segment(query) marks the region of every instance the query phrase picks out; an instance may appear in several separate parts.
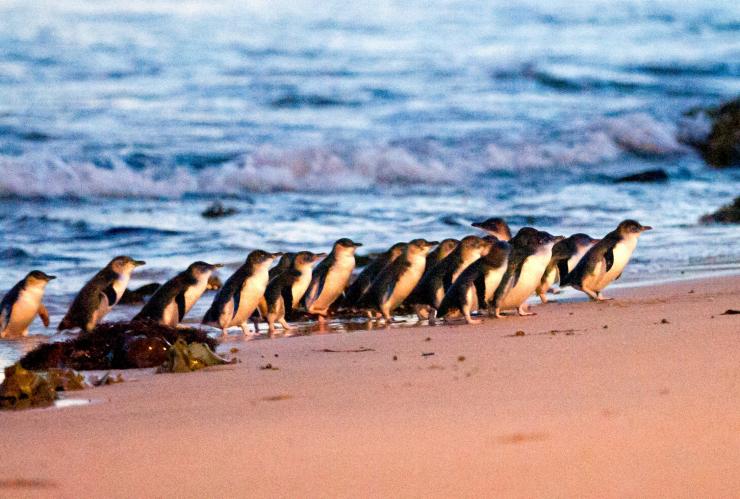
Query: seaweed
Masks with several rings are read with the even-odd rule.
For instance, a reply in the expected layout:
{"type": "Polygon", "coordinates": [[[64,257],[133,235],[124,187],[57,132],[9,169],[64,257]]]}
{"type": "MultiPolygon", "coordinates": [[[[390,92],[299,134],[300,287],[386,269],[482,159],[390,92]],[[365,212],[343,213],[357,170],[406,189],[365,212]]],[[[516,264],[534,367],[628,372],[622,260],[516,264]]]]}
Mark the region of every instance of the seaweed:
{"type": "Polygon", "coordinates": [[[70,368],[78,370],[100,370],[137,368],[158,365],[166,358],[164,350],[158,359],[147,350],[149,346],[160,344],[167,347],[181,338],[188,343],[198,342],[206,344],[213,350],[216,346],[218,341],[209,337],[204,330],[193,328],[174,328],[151,321],[138,321],[133,323],[129,322],[115,322],[99,324],[91,333],[82,333],[78,337],[62,342],[49,343],[41,345],[27,354],[19,362],[25,369],[42,370],[52,368],[70,368]],[[138,348],[137,342],[147,338],[155,338],[162,341],[145,343],[146,349],[138,348]]]}

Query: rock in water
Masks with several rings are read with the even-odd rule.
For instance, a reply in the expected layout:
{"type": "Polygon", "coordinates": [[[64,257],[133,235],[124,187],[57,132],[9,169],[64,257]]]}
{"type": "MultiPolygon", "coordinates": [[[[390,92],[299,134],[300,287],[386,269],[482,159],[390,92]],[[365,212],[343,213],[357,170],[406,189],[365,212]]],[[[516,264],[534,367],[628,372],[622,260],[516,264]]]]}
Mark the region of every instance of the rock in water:
{"type": "Polygon", "coordinates": [[[655,169],[653,170],[648,170],[634,174],[617,178],[613,181],[616,183],[639,182],[639,183],[658,182],[663,182],[668,180],[669,178],[664,169],[655,169]]]}
{"type": "Polygon", "coordinates": [[[700,218],[700,223],[710,224],[714,223],[735,224],[740,223],[740,196],[735,198],[733,203],[722,207],[712,214],[705,215],[700,218]]]}
{"type": "Polygon", "coordinates": [[[237,213],[237,209],[230,207],[226,207],[219,201],[215,201],[207,208],[200,214],[205,218],[220,218],[230,216],[237,213]]]}
{"type": "Polygon", "coordinates": [[[718,168],[735,167],[740,166],[740,97],[715,108],[711,108],[704,111],[711,121],[711,130],[705,140],[693,139],[688,143],[698,149],[707,163],[712,166],[718,168]]]}

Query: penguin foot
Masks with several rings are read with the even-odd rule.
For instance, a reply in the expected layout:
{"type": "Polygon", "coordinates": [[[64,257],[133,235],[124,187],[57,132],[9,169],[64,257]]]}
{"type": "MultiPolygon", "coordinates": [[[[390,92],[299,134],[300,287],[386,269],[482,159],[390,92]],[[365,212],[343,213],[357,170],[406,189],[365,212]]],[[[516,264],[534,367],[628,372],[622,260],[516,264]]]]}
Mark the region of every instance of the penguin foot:
{"type": "Polygon", "coordinates": [[[527,307],[523,305],[517,309],[517,314],[520,316],[529,316],[538,315],[534,312],[529,311],[527,307]]]}
{"type": "Polygon", "coordinates": [[[545,293],[542,293],[538,295],[542,303],[543,304],[544,304],[548,303],[548,299],[545,293]]]}
{"type": "Polygon", "coordinates": [[[473,319],[472,317],[468,316],[465,318],[467,324],[475,325],[476,324],[480,324],[484,321],[481,319],[473,319]]]}
{"type": "Polygon", "coordinates": [[[292,326],[283,319],[279,321],[280,325],[282,326],[284,330],[289,330],[296,329],[294,328],[296,327],[292,326]]]}

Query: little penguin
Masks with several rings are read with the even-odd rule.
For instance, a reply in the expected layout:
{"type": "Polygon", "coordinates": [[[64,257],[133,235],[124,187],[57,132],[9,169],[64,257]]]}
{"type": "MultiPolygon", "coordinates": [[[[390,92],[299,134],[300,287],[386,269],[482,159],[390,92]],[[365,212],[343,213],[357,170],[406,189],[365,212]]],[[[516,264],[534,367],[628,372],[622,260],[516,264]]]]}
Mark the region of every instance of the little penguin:
{"type": "Polygon", "coordinates": [[[330,254],[314,268],[310,285],[304,297],[305,306],[308,313],[319,317],[319,321],[323,322],[329,313],[329,309],[332,305],[342,294],[346,289],[355,266],[355,250],[362,245],[347,238],[343,238],[336,241],[330,254]]]}
{"type": "Polygon", "coordinates": [[[509,241],[512,237],[510,228],[504,219],[499,217],[492,217],[494,218],[489,218],[481,222],[473,222],[471,225],[484,231],[491,236],[503,241],[509,241]]]}
{"type": "Polygon", "coordinates": [[[543,304],[548,302],[547,295],[548,291],[556,281],[563,281],[567,275],[577,264],[586,253],[599,240],[591,238],[588,234],[577,233],[555,244],[553,247],[551,260],[546,268],[539,285],[536,290],[543,304]]]}
{"type": "Polygon", "coordinates": [[[441,241],[434,250],[427,255],[426,268],[426,273],[430,270],[438,263],[450,254],[456,248],[460,241],[452,238],[448,238],[441,241]]]}
{"type": "Polygon", "coordinates": [[[446,292],[464,270],[471,264],[490,250],[491,242],[477,236],[471,236],[464,237],[453,251],[424,275],[408,299],[408,303],[414,305],[419,319],[429,318],[430,322],[434,322],[436,312],[446,292]]]}
{"type": "Polygon", "coordinates": [[[269,269],[269,278],[270,280],[292,267],[293,263],[296,253],[293,252],[283,253],[276,265],[269,269]]]}
{"type": "Polygon", "coordinates": [[[489,252],[480,258],[463,271],[444,296],[438,311],[438,316],[443,317],[458,311],[462,314],[468,324],[480,323],[480,319],[473,319],[470,315],[474,312],[487,307],[492,300],[495,292],[499,285],[507,267],[511,246],[505,241],[496,241],[489,252]]]}
{"type": "Polygon", "coordinates": [[[283,253],[271,253],[261,250],[255,250],[250,252],[245,261],[227,280],[214,298],[212,304],[203,317],[202,324],[220,328],[225,336],[229,327],[240,327],[245,335],[249,334],[248,320],[256,309],[263,296],[269,280],[270,265],[283,253]]]}
{"type": "Polygon", "coordinates": [[[117,256],[82,287],[58,327],[60,331],[77,327],[88,333],[92,331],[100,320],[116,305],[123,295],[133,271],[136,267],[144,265],[144,261],[134,259],[128,256],[117,256]]]}
{"type": "Polygon", "coordinates": [[[346,291],[342,300],[342,306],[346,308],[352,308],[356,306],[358,301],[370,287],[377,275],[393,262],[406,250],[407,243],[399,242],[390,247],[387,251],[379,255],[366,266],[355,279],[346,291]]]}
{"type": "Polygon", "coordinates": [[[45,327],[49,327],[49,315],[42,301],[47,283],[57,277],[38,270],[33,270],[24,278],[12,287],[0,302],[0,338],[24,336],[28,335],[28,328],[38,314],[45,327]]]}
{"type": "Polygon", "coordinates": [[[620,277],[636,247],[639,236],[644,232],[653,229],[649,226],[644,226],[634,220],[629,219],[621,222],[616,229],[608,234],[593,246],[587,252],[571,272],[565,278],[565,282],[561,281],[561,286],[569,285],[585,293],[593,300],[600,301],[605,300],[601,293],[606,286],[620,277]]]}
{"type": "Polygon", "coordinates": [[[274,334],[276,321],[286,330],[293,329],[286,321],[286,317],[290,318],[294,310],[299,306],[312,278],[312,268],[315,263],[327,256],[326,252],[317,254],[307,251],[302,251],[295,254],[292,267],[270,280],[264,294],[264,299],[260,300],[260,313],[267,321],[269,334],[274,334]]]}
{"type": "Polygon", "coordinates": [[[551,258],[554,244],[565,238],[561,236],[553,236],[546,232],[529,227],[523,227],[510,242],[512,247],[506,271],[494,295],[493,301],[494,315],[498,318],[502,317],[501,310],[516,308],[518,314],[523,316],[536,314],[528,311],[526,300],[534,293],[551,258]]]}
{"type": "Polygon", "coordinates": [[[426,265],[426,258],[430,250],[439,242],[422,239],[414,239],[408,243],[402,255],[381,271],[361,300],[361,304],[367,305],[370,309],[379,311],[388,325],[392,320],[393,311],[404,302],[419,282],[424,273],[426,265]]]}
{"type": "Polygon", "coordinates": [[[151,320],[172,327],[177,327],[184,317],[207,289],[209,278],[216,269],[222,267],[222,264],[210,264],[202,261],[198,261],[191,264],[188,268],[160,286],[137,315],[133,319],[133,321],[151,320]]]}

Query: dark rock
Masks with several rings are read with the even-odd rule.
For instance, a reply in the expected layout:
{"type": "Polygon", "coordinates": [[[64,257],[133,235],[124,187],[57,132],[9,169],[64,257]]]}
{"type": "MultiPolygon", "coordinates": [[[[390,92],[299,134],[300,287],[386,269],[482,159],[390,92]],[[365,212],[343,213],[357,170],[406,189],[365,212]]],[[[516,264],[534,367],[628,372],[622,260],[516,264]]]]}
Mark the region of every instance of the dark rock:
{"type": "Polygon", "coordinates": [[[698,139],[688,141],[689,145],[696,147],[702,154],[705,161],[710,165],[717,168],[735,167],[740,166],[740,97],[718,107],[700,111],[693,110],[692,113],[703,112],[711,121],[711,129],[708,136],[704,140],[698,139]]]}
{"type": "Polygon", "coordinates": [[[233,215],[239,211],[232,207],[227,207],[223,205],[220,201],[215,201],[200,214],[205,218],[221,218],[233,215]]]}
{"type": "Polygon", "coordinates": [[[187,343],[198,342],[207,344],[211,349],[216,349],[217,341],[209,337],[205,331],[193,328],[174,328],[149,321],[138,321],[133,323],[125,322],[104,323],[99,325],[90,333],[82,333],[78,337],[66,341],[43,344],[28,353],[19,362],[25,369],[41,370],[51,368],[70,368],[78,370],[102,370],[135,368],[139,367],[136,362],[132,362],[127,353],[126,344],[134,338],[141,336],[148,338],[158,338],[169,344],[174,344],[178,338],[183,338],[187,343]]]}
{"type": "Polygon", "coordinates": [[[134,290],[126,289],[118,304],[124,305],[137,304],[141,304],[145,302],[145,298],[152,295],[160,286],[160,284],[155,282],[144,285],[134,290]]]}
{"type": "Polygon", "coordinates": [[[733,203],[722,207],[712,214],[705,215],[700,218],[700,223],[709,224],[713,223],[734,224],[740,223],[740,196],[735,198],[733,203]]]}
{"type": "Polygon", "coordinates": [[[642,183],[655,182],[666,182],[669,178],[664,169],[655,169],[653,170],[648,170],[641,172],[617,178],[613,181],[617,183],[638,182],[642,183]]]}

